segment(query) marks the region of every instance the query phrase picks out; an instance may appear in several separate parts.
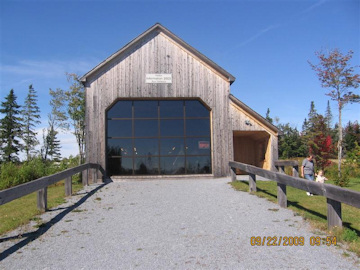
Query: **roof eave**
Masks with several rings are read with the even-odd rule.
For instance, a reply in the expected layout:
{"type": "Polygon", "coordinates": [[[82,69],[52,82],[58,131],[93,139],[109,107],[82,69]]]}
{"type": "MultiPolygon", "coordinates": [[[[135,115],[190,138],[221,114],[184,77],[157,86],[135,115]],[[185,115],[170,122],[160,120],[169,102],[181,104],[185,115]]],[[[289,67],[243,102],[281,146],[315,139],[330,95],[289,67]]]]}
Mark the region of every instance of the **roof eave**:
{"type": "Polygon", "coordinates": [[[227,79],[230,85],[235,81],[235,77],[222,68],[197,50],[181,39],[159,23],[157,23],[151,27],[143,33],[128,43],[126,45],[96,66],[80,78],[81,83],[85,83],[88,77],[92,76],[94,74],[100,69],[105,66],[115,58],[121,54],[153,31],[161,31],[179,44],[192,54],[221,74],[221,75],[227,79]]]}

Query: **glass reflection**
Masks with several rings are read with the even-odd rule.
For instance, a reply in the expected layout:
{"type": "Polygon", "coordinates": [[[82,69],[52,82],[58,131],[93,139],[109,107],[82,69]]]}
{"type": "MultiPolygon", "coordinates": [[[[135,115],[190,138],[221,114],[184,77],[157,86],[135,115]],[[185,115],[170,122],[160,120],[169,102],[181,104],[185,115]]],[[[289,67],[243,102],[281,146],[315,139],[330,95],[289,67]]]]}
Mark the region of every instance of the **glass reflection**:
{"type": "Polygon", "coordinates": [[[158,135],[158,120],[135,120],[134,123],[135,137],[157,137],[158,135]]]}
{"type": "Polygon", "coordinates": [[[188,174],[207,174],[211,173],[211,161],[210,156],[199,156],[197,157],[187,157],[186,166],[187,175],[188,174]]]}
{"type": "Polygon", "coordinates": [[[134,101],[134,117],[137,118],[158,118],[158,101],[134,101]]]}
{"type": "Polygon", "coordinates": [[[108,120],[107,129],[107,136],[110,137],[132,137],[132,121],[130,120],[108,120]]]}
{"type": "Polygon", "coordinates": [[[184,174],[185,172],[185,158],[183,157],[160,157],[160,162],[161,174],[167,174],[171,175],[178,174],[184,174]]]}
{"type": "Polygon", "coordinates": [[[149,100],[136,100],[134,101],[119,101],[110,108],[107,113],[107,167],[110,175],[171,174],[196,174],[211,173],[211,155],[210,112],[199,100],[164,100],[157,101],[149,100]]]}
{"type": "Polygon", "coordinates": [[[108,155],[111,156],[132,156],[133,152],[132,139],[108,139],[107,150],[108,155]]]}
{"type": "Polygon", "coordinates": [[[209,119],[187,119],[186,122],[186,135],[189,136],[209,136],[210,132],[210,123],[209,119]]]}
{"type": "Polygon", "coordinates": [[[174,119],[170,120],[161,120],[160,123],[160,131],[161,137],[172,136],[184,136],[184,120],[182,119],[180,120],[174,119]]]}
{"type": "Polygon", "coordinates": [[[160,118],[183,118],[184,116],[184,102],[182,101],[160,101],[160,118]]]}
{"type": "Polygon", "coordinates": [[[200,101],[196,100],[187,100],[186,102],[185,100],[185,105],[186,117],[209,117],[209,111],[200,101]]]}
{"type": "Polygon", "coordinates": [[[131,175],[133,170],[132,165],[132,158],[108,158],[108,162],[107,167],[108,167],[109,175],[131,175]]]}
{"type": "Polygon", "coordinates": [[[177,155],[185,155],[184,143],[184,139],[182,138],[172,138],[170,139],[161,139],[160,144],[160,155],[164,156],[167,155],[172,155],[170,156],[177,155]]]}
{"type": "Polygon", "coordinates": [[[134,154],[140,156],[149,156],[158,155],[159,153],[159,141],[156,137],[156,139],[135,139],[134,142],[134,154]]]}
{"type": "Polygon", "coordinates": [[[210,148],[211,146],[209,137],[197,138],[188,138],[190,137],[186,138],[186,154],[189,155],[210,155],[210,148]]]}
{"type": "Polygon", "coordinates": [[[108,118],[132,118],[132,101],[119,101],[116,103],[108,110],[107,115],[108,118]]]}
{"type": "Polygon", "coordinates": [[[135,174],[140,175],[159,174],[159,169],[158,171],[159,163],[159,157],[154,157],[148,156],[150,157],[135,158],[135,162],[134,166],[135,166],[134,170],[135,174]]]}

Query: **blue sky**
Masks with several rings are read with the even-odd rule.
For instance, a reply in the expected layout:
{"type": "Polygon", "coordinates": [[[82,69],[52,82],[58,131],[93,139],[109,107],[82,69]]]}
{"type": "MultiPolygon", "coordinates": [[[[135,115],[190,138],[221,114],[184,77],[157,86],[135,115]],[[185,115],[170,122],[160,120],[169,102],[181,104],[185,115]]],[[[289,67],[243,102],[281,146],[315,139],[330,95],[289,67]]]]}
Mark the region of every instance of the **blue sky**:
{"type": "MultiPolygon", "coordinates": [[[[289,123],[300,130],[303,122],[309,111],[311,101],[315,101],[315,107],[319,113],[324,113],[328,98],[307,61],[317,63],[315,51],[338,48],[345,53],[352,49],[354,53],[351,65],[360,65],[360,0],[327,0],[235,1],[207,1],[203,0],[175,1],[126,1],[108,0],[102,1],[72,0],[44,1],[28,0],[9,1],[1,0],[0,6],[0,101],[14,88],[19,104],[23,103],[30,83],[38,92],[42,118],[42,123],[38,129],[45,128],[49,111],[49,88],[68,88],[65,72],[73,72],[82,75],[88,71],[156,23],[160,23],[237,78],[231,87],[231,93],[264,117],[268,107],[272,118],[278,117],[281,123],[289,123]]],[[[360,119],[360,105],[347,105],[343,112],[343,123],[360,119]]],[[[60,134],[63,145],[63,155],[76,154],[75,140],[71,134],[60,134]]],[[[338,115],[335,101],[330,103],[335,123],[338,115]]]]}

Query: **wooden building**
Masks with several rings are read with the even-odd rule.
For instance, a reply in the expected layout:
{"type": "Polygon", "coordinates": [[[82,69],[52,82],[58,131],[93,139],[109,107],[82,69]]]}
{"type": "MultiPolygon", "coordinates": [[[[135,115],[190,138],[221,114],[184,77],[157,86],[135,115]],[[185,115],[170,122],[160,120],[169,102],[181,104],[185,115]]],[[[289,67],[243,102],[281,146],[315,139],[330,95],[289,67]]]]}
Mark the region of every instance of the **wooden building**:
{"type": "Polygon", "coordinates": [[[267,169],[274,169],[273,161],[277,159],[277,140],[278,130],[250,108],[230,94],[230,86],[236,78],[161,25],[156,24],[98,65],[81,78],[86,90],[86,161],[101,164],[110,177],[134,177],[154,175],[195,175],[228,176],[230,171],[228,163],[231,160],[240,161],[267,169]]]}

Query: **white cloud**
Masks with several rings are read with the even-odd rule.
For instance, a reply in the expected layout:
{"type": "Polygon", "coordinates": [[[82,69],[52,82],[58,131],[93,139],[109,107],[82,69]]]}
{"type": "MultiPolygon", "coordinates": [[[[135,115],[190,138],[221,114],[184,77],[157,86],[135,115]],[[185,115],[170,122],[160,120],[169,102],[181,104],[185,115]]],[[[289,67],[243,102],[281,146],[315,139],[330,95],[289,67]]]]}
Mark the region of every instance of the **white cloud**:
{"type": "Polygon", "coordinates": [[[66,71],[67,72],[73,72],[84,73],[91,69],[98,62],[93,59],[89,60],[71,60],[67,61],[59,60],[54,60],[50,61],[44,60],[34,60],[24,59],[26,60],[21,60],[16,63],[12,64],[4,64],[0,65],[0,72],[3,73],[26,76],[39,76],[49,78],[63,78],[66,71]]]}

